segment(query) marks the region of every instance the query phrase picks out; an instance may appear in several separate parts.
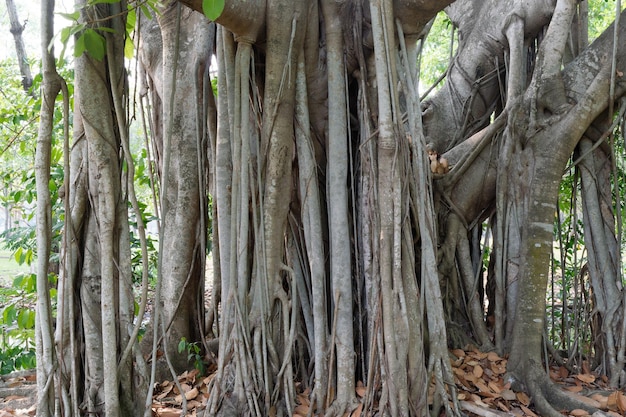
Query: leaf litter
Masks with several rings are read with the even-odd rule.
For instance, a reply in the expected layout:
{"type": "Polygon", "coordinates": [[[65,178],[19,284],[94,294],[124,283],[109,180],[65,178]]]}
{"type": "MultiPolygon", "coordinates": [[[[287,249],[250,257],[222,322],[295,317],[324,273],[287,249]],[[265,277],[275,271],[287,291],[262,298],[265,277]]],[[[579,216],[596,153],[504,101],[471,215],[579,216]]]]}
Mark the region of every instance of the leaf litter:
{"type": "MultiPolygon", "coordinates": [[[[506,369],[507,359],[498,355],[494,352],[482,352],[472,346],[465,349],[452,349],[450,355],[457,393],[460,406],[467,415],[483,417],[539,417],[534,411],[531,399],[524,392],[514,392],[504,380],[506,369]]],[[[590,371],[588,365],[583,366],[580,373],[572,374],[563,366],[553,365],[549,370],[551,379],[568,394],[603,411],[608,415],[617,417],[626,415],[626,394],[621,391],[609,388],[607,376],[599,376],[590,371]]],[[[215,376],[214,367],[209,375],[203,377],[196,369],[182,373],[177,378],[183,392],[181,393],[175,383],[168,380],[156,383],[151,408],[153,417],[178,417],[182,415],[183,394],[187,401],[187,416],[201,416],[209,396],[209,385],[215,376]]],[[[30,417],[36,415],[36,403],[34,399],[21,408],[15,406],[24,404],[25,397],[18,395],[7,395],[0,398],[0,417],[30,417]]],[[[317,416],[316,410],[311,410],[310,389],[296,383],[297,396],[293,411],[293,417],[317,416]]],[[[378,405],[374,400],[368,410],[364,409],[368,388],[358,381],[355,390],[356,397],[359,402],[354,410],[344,415],[348,417],[360,417],[378,413],[378,405]]],[[[17,389],[27,387],[35,383],[32,377],[4,378],[4,387],[17,389]]],[[[590,415],[584,410],[577,409],[561,413],[569,417],[586,417],[590,415]]],[[[429,404],[432,404],[434,388],[430,387],[429,404]]]]}

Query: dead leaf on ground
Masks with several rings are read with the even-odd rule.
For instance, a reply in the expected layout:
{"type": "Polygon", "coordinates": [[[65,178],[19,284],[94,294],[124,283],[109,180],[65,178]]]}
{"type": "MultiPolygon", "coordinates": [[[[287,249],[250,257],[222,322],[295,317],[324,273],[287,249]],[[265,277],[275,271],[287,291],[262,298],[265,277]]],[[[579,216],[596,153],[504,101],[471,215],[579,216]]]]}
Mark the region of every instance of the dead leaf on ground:
{"type": "Polygon", "coordinates": [[[594,375],[590,374],[580,374],[576,375],[576,378],[583,382],[588,383],[593,383],[595,380],[596,379],[594,375]]]}

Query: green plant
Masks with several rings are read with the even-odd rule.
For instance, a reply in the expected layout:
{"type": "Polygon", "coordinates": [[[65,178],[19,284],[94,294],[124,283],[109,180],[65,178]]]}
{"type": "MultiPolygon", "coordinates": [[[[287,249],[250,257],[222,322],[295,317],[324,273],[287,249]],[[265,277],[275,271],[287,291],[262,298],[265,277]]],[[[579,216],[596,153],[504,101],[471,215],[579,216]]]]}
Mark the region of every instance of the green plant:
{"type": "MultiPolygon", "coordinates": [[[[12,300],[0,308],[0,327],[2,334],[0,341],[0,375],[23,369],[31,369],[36,366],[35,349],[35,332],[36,280],[36,274],[21,274],[15,277],[12,287],[2,289],[2,300],[12,300]]],[[[54,301],[56,297],[56,275],[50,274],[51,295],[54,301]]]]}
{"type": "Polygon", "coordinates": [[[178,352],[182,353],[187,350],[188,357],[188,361],[194,363],[194,368],[198,370],[201,376],[205,374],[206,369],[206,365],[201,354],[201,350],[199,342],[188,342],[184,336],[180,341],[178,345],[178,352]]]}

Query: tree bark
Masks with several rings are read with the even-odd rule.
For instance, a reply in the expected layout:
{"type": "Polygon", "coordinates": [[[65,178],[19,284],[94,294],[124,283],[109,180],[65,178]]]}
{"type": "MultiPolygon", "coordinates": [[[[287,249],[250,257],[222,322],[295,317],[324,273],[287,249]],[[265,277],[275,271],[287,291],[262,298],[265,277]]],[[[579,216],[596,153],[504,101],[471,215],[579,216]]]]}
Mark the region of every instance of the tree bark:
{"type": "MultiPolygon", "coordinates": [[[[15,4],[13,0],[6,0],[8,14],[11,26],[10,30],[14,38],[17,58],[19,67],[22,75],[22,84],[25,91],[28,92],[33,83],[33,79],[28,61],[28,58],[22,37],[22,36],[26,23],[24,25],[20,24],[15,4]]],[[[42,14],[42,21],[48,17],[42,14]]],[[[46,53],[48,51],[42,51],[46,53]]]]}
{"type": "MultiPolygon", "coordinates": [[[[50,289],[48,273],[52,229],[50,189],[49,190],[54,104],[64,82],[56,71],[53,52],[48,49],[53,33],[53,23],[54,1],[43,0],[41,4],[41,43],[43,72],[42,95],[42,103],[35,159],[35,169],[37,192],[37,203],[36,226],[38,255],[37,260],[37,304],[35,333],[37,361],[37,415],[44,417],[53,416],[55,407],[54,384],[48,383],[54,379],[54,366],[56,350],[54,345],[52,307],[50,301],[50,289]]],[[[15,7],[12,0],[6,0],[12,22],[14,17],[15,7]]],[[[30,86],[26,75],[30,76],[29,72],[23,75],[23,84],[26,91],[30,86]]],[[[66,106],[69,101],[66,87],[64,93],[64,102],[66,106]]],[[[21,45],[21,37],[16,33],[16,42],[21,45]]],[[[18,56],[20,47],[18,44],[18,56]]]]}

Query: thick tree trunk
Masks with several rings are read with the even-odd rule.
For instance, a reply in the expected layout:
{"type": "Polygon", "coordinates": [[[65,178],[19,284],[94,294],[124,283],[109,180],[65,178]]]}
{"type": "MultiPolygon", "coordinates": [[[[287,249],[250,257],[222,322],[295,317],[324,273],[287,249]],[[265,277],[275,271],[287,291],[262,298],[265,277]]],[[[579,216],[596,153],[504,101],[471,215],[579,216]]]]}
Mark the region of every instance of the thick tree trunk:
{"type": "Polygon", "coordinates": [[[209,83],[208,74],[212,46],[214,42],[209,24],[203,16],[174,2],[158,16],[163,42],[163,69],[152,68],[153,71],[161,71],[163,84],[161,96],[167,104],[163,108],[163,153],[161,161],[161,212],[162,216],[160,260],[160,283],[162,287],[163,321],[167,336],[164,342],[176,370],[181,371],[188,366],[186,352],[178,353],[177,346],[183,337],[190,343],[199,341],[204,324],[203,311],[198,310],[204,295],[199,290],[204,279],[205,254],[204,239],[206,221],[200,218],[201,213],[207,214],[207,187],[204,183],[204,168],[207,162],[205,127],[203,127],[206,104],[202,100],[205,83],[209,83]]]}

